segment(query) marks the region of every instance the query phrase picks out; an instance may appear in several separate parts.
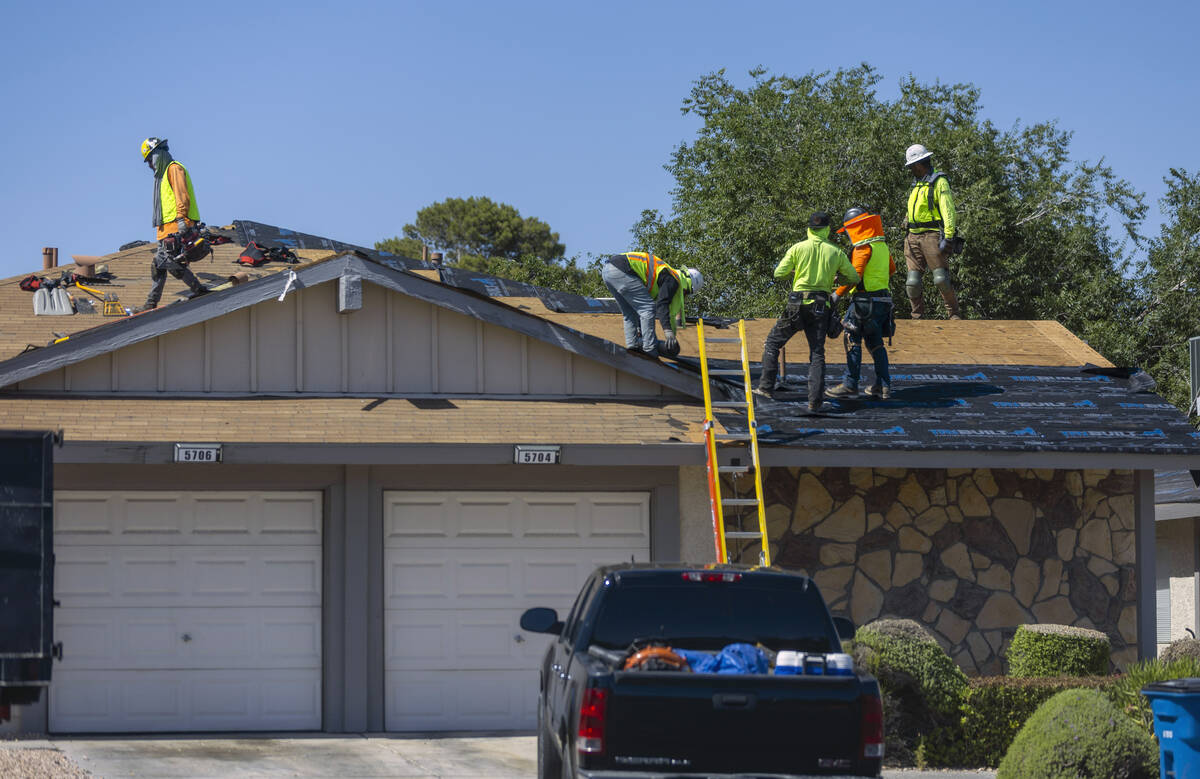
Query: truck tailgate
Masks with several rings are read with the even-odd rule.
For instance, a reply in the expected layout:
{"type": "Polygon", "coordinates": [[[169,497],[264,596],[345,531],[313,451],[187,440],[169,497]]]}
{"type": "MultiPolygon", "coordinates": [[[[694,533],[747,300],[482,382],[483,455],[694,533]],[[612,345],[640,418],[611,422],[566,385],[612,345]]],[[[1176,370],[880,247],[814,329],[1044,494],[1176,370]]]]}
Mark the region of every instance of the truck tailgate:
{"type": "Polygon", "coordinates": [[[849,768],[860,747],[860,683],[856,677],[694,674],[666,672],[616,672],[607,714],[607,753],[613,765],[631,768],[671,765],[690,771],[788,773],[823,772],[849,768]],[[805,750],[797,750],[797,744],[811,745],[805,750]]]}

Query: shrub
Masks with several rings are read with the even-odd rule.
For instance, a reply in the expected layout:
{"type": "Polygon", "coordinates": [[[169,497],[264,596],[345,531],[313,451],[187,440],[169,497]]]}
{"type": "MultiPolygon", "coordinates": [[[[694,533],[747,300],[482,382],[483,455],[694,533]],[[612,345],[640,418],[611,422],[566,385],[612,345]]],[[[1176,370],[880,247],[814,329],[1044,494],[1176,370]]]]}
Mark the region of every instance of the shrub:
{"type": "Polygon", "coordinates": [[[1124,718],[1107,697],[1097,690],[1074,689],[1058,693],[1039,707],[1020,730],[999,766],[997,779],[1051,779],[1083,777],[1138,779],[1156,777],[1158,770],[1158,752],[1153,738],[1124,718]]]}
{"type": "Polygon", "coordinates": [[[1058,677],[1036,678],[985,677],[970,679],[960,709],[960,718],[955,724],[934,731],[922,741],[917,754],[917,764],[938,767],[994,767],[998,765],[1019,730],[1039,706],[1054,695],[1066,689],[1099,688],[1112,683],[1113,677],[1058,677]]]}
{"type": "Polygon", "coordinates": [[[1109,672],[1110,642],[1106,635],[1098,631],[1059,625],[1023,625],[1018,628],[1008,649],[1007,654],[1011,677],[1075,676],[1089,676],[1104,675],[1109,672]]]}
{"type": "Polygon", "coordinates": [[[1147,733],[1153,734],[1153,717],[1149,702],[1141,693],[1141,689],[1149,683],[1187,677],[1200,677],[1200,659],[1187,657],[1173,661],[1150,660],[1130,665],[1127,669],[1106,691],[1110,699],[1131,721],[1139,726],[1147,733]]]}
{"type": "Polygon", "coordinates": [[[932,637],[918,625],[908,620],[886,620],[865,625],[856,632],[854,654],[857,663],[878,678],[883,696],[887,755],[896,762],[909,762],[913,756],[913,750],[925,735],[956,720],[960,700],[967,683],[965,675],[932,637]]]}
{"type": "Polygon", "coordinates": [[[1171,662],[1182,659],[1191,658],[1200,660],[1200,640],[1189,638],[1179,639],[1171,643],[1163,650],[1159,654],[1158,659],[1164,662],[1171,662]]]}

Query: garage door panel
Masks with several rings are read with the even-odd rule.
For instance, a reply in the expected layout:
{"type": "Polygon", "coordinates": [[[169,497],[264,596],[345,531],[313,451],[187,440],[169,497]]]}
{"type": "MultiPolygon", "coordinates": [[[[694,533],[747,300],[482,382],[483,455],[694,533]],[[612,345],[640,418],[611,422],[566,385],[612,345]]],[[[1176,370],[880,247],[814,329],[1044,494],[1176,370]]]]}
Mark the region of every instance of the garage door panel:
{"type": "Polygon", "coordinates": [[[312,730],[320,728],[320,679],[303,670],[271,670],[250,672],[194,671],[183,677],[176,671],[113,671],[102,679],[84,675],[88,672],[56,670],[56,683],[50,687],[50,705],[55,731],[64,732],[156,732],[222,730],[312,730]]]}
{"type": "Polygon", "coordinates": [[[388,634],[385,668],[399,670],[439,669],[516,670],[535,667],[552,639],[548,636],[524,633],[518,626],[522,608],[499,610],[410,611],[388,614],[388,634]]]}
{"type": "Polygon", "coordinates": [[[319,668],[320,660],[319,608],[168,608],[106,609],[98,615],[96,610],[60,608],[56,616],[56,636],[64,645],[64,658],[58,666],[68,670],[95,669],[135,670],[140,669],[196,668],[219,669],[319,668]]]}
{"type": "Polygon", "coordinates": [[[388,675],[387,720],[390,730],[421,731],[488,729],[503,730],[527,729],[529,720],[536,718],[535,702],[538,682],[536,672],[531,669],[498,673],[471,671],[418,672],[395,672],[388,675]]]}
{"type": "Polygon", "coordinates": [[[586,577],[599,565],[649,559],[649,496],[644,493],[427,493],[385,492],[385,691],[386,727],[390,730],[527,729],[535,726],[536,669],[552,637],[525,633],[519,629],[519,615],[530,606],[550,606],[565,616],[586,577]]]}
{"type": "Polygon", "coordinates": [[[323,498],[321,492],[159,492],[125,493],[71,491],[55,494],[55,538],[58,545],[176,546],[181,545],[224,545],[235,546],[285,544],[320,545],[323,498]]]}
{"type": "Polygon", "coordinates": [[[50,688],[49,728],[55,732],[137,732],[247,730],[307,730],[320,728],[321,648],[321,492],[157,492],[60,492],[55,497],[56,593],[63,606],[55,610],[55,630],[65,649],[50,688]]]}
{"type": "Polygon", "coordinates": [[[91,547],[67,546],[56,548],[56,594],[65,607],[101,607],[115,604],[157,606],[221,605],[240,606],[249,598],[262,605],[304,606],[320,604],[320,546],[275,548],[261,547],[242,549],[227,547],[91,547]]]}

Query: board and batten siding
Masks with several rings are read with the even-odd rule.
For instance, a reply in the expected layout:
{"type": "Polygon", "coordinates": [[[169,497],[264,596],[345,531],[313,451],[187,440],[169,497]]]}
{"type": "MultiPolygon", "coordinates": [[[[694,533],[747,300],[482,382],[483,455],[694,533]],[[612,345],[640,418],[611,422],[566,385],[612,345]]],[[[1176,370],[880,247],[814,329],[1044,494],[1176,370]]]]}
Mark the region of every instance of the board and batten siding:
{"type": "Polygon", "coordinates": [[[337,314],[337,283],[324,283],[289,294],[282,302],[271,300],[22,381],[17,390],[101,393],[230,394],[323,393],[659,397],[676,392],[545,342],[370,284],[363,284],[363,308],[346,314],[337,314]]]}

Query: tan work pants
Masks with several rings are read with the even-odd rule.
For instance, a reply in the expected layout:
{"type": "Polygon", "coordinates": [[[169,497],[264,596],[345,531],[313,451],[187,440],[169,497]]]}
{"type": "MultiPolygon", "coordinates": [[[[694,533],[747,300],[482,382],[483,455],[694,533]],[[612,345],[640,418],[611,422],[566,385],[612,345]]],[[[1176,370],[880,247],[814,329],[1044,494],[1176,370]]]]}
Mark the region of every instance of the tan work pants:
{"type": "MultiPolygon", "coordinates": [[[[908,270],[921,272],[927,269],[949,269],[948,258],[939,250],[940,232],[934,231],[907,234],[904,243],[904,254],[908,270]]],[[[960,316],[956,292],[947,280],[946,286],[939,286],[949,317],[956,317],[960,316]]],[[[906,287],[910,300],[913,318],[921,318],[925,313],[925,306],[921,287],[906,287]]]]}

